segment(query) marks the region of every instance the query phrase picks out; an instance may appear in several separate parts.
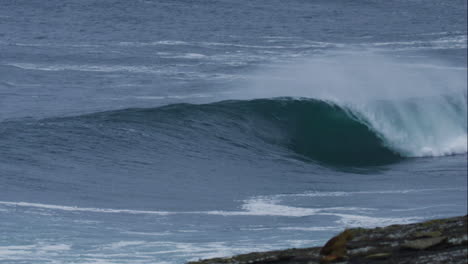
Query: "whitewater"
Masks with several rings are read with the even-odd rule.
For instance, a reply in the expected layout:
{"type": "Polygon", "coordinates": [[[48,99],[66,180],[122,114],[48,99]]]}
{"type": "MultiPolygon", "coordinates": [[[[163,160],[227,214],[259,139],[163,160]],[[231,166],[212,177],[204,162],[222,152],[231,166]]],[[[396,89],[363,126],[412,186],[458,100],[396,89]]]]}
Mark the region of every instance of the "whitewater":
{"type": "Polygon", "coordinates": [[[55,0],[44,2],[2,0],[0,8],[0,263],[104,263],[108,264],[139,263],[179,264],[202,258],[221,257],[248,252],[321,245],[337,232],[350,227],[376,227],[467,214],[467,56],[466,1],[292,1],[164,1],[142,0],[133,1],[55,0]]]}
{"type": "Polygon", "coordinates": [[[412,63],[378,54],[353,50],[342,51],[338,53],[325,54],[323,57],[299,61],[277,67],[273,70],[259,72],[244,95],[265,98],[280,96],[292,96],[296,98],[312,98],[335,104],[351,117],[364,124],[378,136],[386,146],[403,156],[408,157],[440,156],[467,153],[467,114],[466,69],[454,69],[440,61],[428,61],[424,59],[412,63]],[[424,65],[438,65],[429,68],[424,65]]]}

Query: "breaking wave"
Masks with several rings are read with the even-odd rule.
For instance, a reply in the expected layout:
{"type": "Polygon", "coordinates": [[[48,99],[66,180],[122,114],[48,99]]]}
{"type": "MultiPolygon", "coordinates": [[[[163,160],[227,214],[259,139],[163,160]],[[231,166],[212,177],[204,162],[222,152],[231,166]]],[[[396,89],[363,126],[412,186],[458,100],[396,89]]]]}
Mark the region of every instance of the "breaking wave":
{"type": "Polygon", "coordinates": [[[69,145],[71,137],[81,149],[85,145],[93,146],[98,142],[109,140],[121,142],[146,141],[145,148],[153,147],[153,151],[163,151],[158,147],[169,143],[176,148],[186,145],[197,145],[201,152],[211,150],[221,149],[234,152],[236,148],[249,149],[278,150],[303,159],[325,164],[352,166],[381,165],[395,162],[407,157],[438,156],[467,153],[467,104],[466,93],[461,96],[445,96],[411,99],[399,102],[387,101],[377,101],[367,104],[339,104],[327,101],[303,98],[283,98],[225,101],[201,105],[189,104],[178,104],[146,109],[129,109],[96,113],[80,116],[45,119],[34,122],[3,122],[6,133],[13,126],[29,126],[29,128],[15,127],[15,131],[34,131],[28,138],[56,137],[50,142],[59,142],[57,138],[66,139],[69,145]],[[134,132],[122,134],[123,130],[134,132]]]}

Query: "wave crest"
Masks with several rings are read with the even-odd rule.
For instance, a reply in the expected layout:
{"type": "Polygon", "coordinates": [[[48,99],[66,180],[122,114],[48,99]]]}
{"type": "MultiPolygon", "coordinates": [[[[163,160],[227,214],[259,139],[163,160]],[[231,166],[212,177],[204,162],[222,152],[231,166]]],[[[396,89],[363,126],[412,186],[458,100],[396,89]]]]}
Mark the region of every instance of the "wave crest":
{"type": "Polygon", "coordinates": [[[90,114],[81,116],[47,119],[36,122],[3,122],[5,129],[11,128],[15,131],[29,131],[27,138],[33,141],[35,137],[62,144],[54,144],[50,147],[75,146],[82,151],[92,151],[96,145],[102,146],[104,141],[122,149],[140,149],[165,155],[176,152],[182,155],[205,155],[211,151],[214,156],[226,153],[236,154],[239,158],[252,158],[260,155],[282,155],[334,166],[357,166],[380,165],[396,162],[406,157],[418,157],[462,154],[467,152],[467,101],[465,96],[447,96],[399,101],[375,101],[369,104],[340,104],[321,100],[302,98],[283,98],[225,101],[201,105],[187,104],[178,104],[146,109],[128,109],[90,114]],[[244,151],[253,151],[256,155],[250,156],[244,151]],[[186,154],[187,148],[197,150],[186,154]]]}
{"type": "Polygon", "coordinates": [[[240,101],[225,101],[202,105],[180,104],[151,109],[133,109],[97,114],[107,119],[122,122],[140,122],[153,126],[159,126],[163,123],[171,123],[175,130],[179,126],[185,126],[189,123],[190,134],[225,133],[221,138],[231,138],[230,141],[243,140],[247,137],[252,141],[258,141],[283,147],[303,156],[319,162],[355,166],[384,164],[394,162],[406,157],[436,156],[467,153],[466,95],[463,96],[447,96],[413,99],[398,102],[388,101],[375,101],[369,104],[353,105],[341,104],[312,99],[277,98],[240,101]],[[226,133],[242,133],[245,137],[235,137],[226,133]],[[207,126],[214,130],[203,130],[207,126]]]}

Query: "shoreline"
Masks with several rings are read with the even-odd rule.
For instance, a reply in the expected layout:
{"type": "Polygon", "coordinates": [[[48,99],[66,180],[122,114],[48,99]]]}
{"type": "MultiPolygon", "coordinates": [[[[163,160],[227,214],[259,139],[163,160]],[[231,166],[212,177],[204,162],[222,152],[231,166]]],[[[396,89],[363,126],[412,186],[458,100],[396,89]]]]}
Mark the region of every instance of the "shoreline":
{"type": "Polygon", "coordinates": [[[466,264],[468,255],[467,215],[463,216],[431,220],[417,223],[401,225],[394,225],[369,229],[361,228],[347,229],[329,240],[323,247],[297,248],[264,252],[255,252],[222,258],[217,258],[188,262],[187,264],[305,264],[332,263],[344,263],[355,264],[367,263],[371,264],[378,263],[439,264],[437,263],[466,264]]]}

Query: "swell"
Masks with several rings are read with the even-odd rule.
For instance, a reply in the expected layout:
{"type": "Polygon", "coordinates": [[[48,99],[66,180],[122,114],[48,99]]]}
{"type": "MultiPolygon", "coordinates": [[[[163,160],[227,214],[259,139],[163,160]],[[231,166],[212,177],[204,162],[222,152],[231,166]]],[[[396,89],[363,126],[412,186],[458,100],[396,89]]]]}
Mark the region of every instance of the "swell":
{"type": "Polygon", "coordinates": [[[349,165],[356,166],[385,164],[401,160],[401,155],[388,148],[382,139],[364,123],[360,121],[347,109],[329,102],[311,99],[276,98],[274,99],[259,99],[243,101],[225,101],[202,105],[180,104],[150,109],[129,109],[121,111],[102,113],[85,117],[93,119],[104,119],[108,122],[121,122],[168,129],[166,133],[177,133],[184,130],[180,136],[181,141],[191,138],[201,144],[213,144],[213,140],[209,141],[205,139],[215,136],[215,145],[217,140],[230,142],[233,147],[257,149],[266,149],[271,146],[277,147],[298,154],[298,158],[334,165],[349,165]]]}
{"type": "Polygon", "coordinates": [[[208,152],[233,153],[240,150],[261,155],[275,152],[305,160],[332,165],[361,166],[386,164],[398,161],[405,157],[429,156],[462,153],[466,153],[466,144],[458,142],[456,147],[446,145],[457,136],[466,136],[466,103],[466,95],[461,103],[444,100],[445,104],[434,108],[438,113],[437,120],[432,116],[424,120],[424,113],[431,114],[427,107],[437,105],[441,102],[415,100],[403,103],[379,102],[361,107],[311,99],[278,98],[237,101],[225,101],[202,105],[178,104],[155,108],[117,110],[72,117],[54,118],[31,122],[3,122],[3,137],[0,141],[9,141],[6,147],[17,144],[41,148],[47,145],[48,150],[56,154],[65,153],[64,149],[78,149],[89,152],[120,147],[124,154],[126,150],[136,149],[164,156],[171,152],[178,152],[182,155],[203,156],[208,152]],[[436,127],[449,125],[445,119],[455,118],[455,125],[449,120],[454,127],[444,127],[442,132],[436,127]],[[457,131],[443,132],[448,129],[457,131]],[[448,113],[442,114],[442,109],[448,113]]]}

